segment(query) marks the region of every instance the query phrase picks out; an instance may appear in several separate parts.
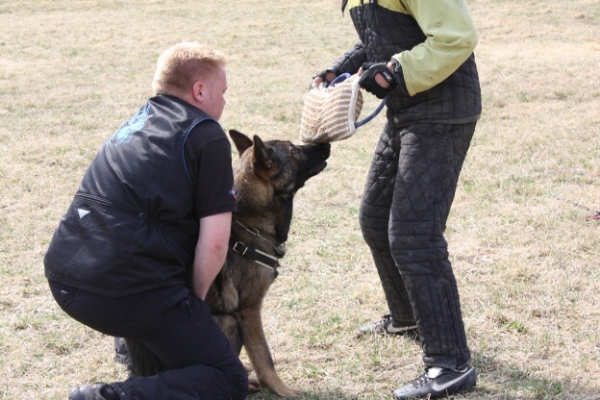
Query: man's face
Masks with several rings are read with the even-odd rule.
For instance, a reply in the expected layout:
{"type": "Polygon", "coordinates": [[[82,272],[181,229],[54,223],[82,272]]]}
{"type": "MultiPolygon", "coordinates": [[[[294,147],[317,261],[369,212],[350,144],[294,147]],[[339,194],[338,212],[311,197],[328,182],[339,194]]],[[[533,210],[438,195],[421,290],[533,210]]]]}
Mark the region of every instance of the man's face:
{"type": "Polygon", "coordinates": [[[202,90],[205,99],[200,109],[216,120],[219,120],[226,104],[226,101],[224,95],[228,87],[225,68],[220,66],[213,71],[203,82],[204,86],[202,90]]]}

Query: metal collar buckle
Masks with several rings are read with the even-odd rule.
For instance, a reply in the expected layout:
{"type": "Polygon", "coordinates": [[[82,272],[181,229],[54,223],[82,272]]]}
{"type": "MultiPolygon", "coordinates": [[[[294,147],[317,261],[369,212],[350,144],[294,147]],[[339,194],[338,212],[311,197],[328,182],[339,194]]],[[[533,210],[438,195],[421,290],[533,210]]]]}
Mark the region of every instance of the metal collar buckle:
{"type": "Polygon", "coordinates": [[[236,241],[232,247],[232,250],[242,255],[245,255],[248,250],[248,246],[247,246],[243,243],[239,241],[236,241]]]}

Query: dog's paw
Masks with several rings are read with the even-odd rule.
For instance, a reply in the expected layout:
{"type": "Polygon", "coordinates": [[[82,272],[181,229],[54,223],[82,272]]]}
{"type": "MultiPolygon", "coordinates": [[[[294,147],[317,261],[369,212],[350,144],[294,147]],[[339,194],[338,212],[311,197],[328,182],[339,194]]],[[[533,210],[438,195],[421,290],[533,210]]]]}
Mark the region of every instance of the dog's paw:
{"type": "Polygon", "coordinates": [[[244,363],[242,363],[245,370],[249,375],[252,371],[253,373],[253,368],[252,364],[244,363]]]}
{"type": "Polygon", "coordinates": [[[261,391],[262,388],[258,380],[257,379],[249,378],[249,393],[255,393],[261,391]]]}
{"type": "Polygon", "coordinates": [[[276,390],[274,392],[280,396],[293,398],[294,397],[298,397],[303,395],[307,392],[306,391],[302,389],[285,386],[286,387],[281,387],[276,390]]]}

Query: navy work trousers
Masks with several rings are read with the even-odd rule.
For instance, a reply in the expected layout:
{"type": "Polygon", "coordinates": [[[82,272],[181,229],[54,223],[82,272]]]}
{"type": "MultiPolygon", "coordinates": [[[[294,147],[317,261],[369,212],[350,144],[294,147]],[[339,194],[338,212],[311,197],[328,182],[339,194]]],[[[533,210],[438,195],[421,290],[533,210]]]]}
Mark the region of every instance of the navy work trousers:
{"type": "Polygon", "coordinates": [[[149,377],[133,376],[123,382],[109,383],[124,400],[153,399],[176,399],[180,400],[195,399],[245,399],[248,391],[248,376],[237,354],[210,314],[208,306],[194,295],[184,286],[162,288],[139,294],[120,298],[103,297],[56,283],[50,282],[51,291],[60,307],[69,315],[78,321],[104,334],[135,339],[143,342],[169,369],[149,377]]]}

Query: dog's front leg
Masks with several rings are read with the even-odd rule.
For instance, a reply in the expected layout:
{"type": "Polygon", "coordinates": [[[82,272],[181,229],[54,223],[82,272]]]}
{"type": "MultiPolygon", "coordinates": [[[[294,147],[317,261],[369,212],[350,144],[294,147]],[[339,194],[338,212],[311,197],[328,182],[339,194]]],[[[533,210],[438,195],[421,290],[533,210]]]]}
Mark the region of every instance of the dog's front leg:
{"type": "Polygon", "coordinates": [[[270,351],[265,337],[260,310],[257,306],[256,308],[247,308],[240,311],[241,317],[240,325],[241,324],[244,347],[254,367],[255,372],[259,381],[262,386],[267,388],[278,395],[288,397],[294,397],[303,394],[304,390],[292,388],[283,383],[276,372],[270,351]]]}

